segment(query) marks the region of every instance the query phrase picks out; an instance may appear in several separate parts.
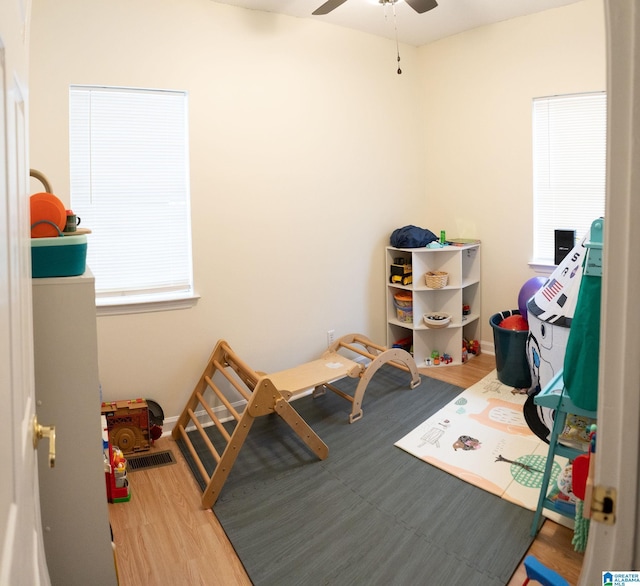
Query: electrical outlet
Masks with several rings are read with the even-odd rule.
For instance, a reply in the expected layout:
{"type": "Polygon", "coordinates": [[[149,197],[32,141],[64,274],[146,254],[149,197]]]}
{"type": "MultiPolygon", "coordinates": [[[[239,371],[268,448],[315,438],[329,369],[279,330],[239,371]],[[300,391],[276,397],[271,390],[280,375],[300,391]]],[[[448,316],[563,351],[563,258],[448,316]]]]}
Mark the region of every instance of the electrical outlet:
{"type": "Polygon", "coordinates": [[[336,330],[332,329],[327,331],[327,345],[328,347],[332,345],[334,343],[335,339],[335,331],[336,330]]]}

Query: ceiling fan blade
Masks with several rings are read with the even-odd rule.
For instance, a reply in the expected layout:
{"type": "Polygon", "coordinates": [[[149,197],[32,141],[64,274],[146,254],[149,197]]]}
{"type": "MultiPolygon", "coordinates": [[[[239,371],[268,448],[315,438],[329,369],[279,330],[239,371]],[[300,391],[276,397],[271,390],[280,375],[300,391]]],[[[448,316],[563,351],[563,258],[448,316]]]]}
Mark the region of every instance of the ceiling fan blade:
{"type": "Polygon", "coordinates": [[[347,0],[329,0],[312,12],[312,15],[325,15],[332,11],[336,8],[343,4],[347,0]]]}
{"type": "Polygon", "coordinates": [[[426,12],[438,6],[437,0],[405,0],[407,4],[417,12],[422,13],[426,12]]]}

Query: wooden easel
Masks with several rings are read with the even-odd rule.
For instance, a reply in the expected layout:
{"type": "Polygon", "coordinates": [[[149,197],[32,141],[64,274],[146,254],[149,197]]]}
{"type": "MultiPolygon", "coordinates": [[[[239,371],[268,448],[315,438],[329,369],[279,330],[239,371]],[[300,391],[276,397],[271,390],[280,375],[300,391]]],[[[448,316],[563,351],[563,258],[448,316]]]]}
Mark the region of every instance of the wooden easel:
{"type": "Polygon", "coordinates": [[[257,372],[243,362],[224,340],[218,341],[201,376],[172,432],[173,439],[183,439],[206,485],[202,498],[203,508],[211,508],[216,501],[256,417],[276,413],[283,419],[318,458],[325,459],[328,455],[328,447],[302,418],[289,402],[295,396],[312,389],[315,397],[328,389],[353,403],[350,423],[362,418],[362,400],[368,383],[375,372],[386,363],[412,374],[411,389],[419,385],[421,380],[414,361],[410,354],[400,349],[386,349],[373,343],[364,336],[353,334],[339,339],[317,360],[269,375],[257,372]],[[194,425],[216,463],[213,475],[209,475],[186,430],[188,425],[194,425]],[[231,435],[206,399],[211,395],[223,405],[236,423],[231,435]],[[220,387],[225,380],[248,402],[241,414],[236,410],[220,387]],[[347,376],[360,379],[353,397],[334,386],[331,382],[347,376]],[[205,426],[213,424],[227,444],[221,455],[205,432],[205,426]],[[367,358],[371,362],[366,366],[340,354],[341,349],[367,358]],[[213,379],[218,372],[222,376],[217,384],[213,379]],[[201,417],[210,419],[210,423],[201,423],[201,417]]]}

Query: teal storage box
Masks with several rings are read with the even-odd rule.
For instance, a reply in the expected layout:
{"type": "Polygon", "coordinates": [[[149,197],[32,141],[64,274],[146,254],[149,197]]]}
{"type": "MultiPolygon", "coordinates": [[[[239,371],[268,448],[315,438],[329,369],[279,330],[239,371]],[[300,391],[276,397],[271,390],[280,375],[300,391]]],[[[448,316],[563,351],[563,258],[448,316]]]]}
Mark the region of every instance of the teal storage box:
{"type": "Polygon", "coordinates": [[[87,240],[87,235],[78,235],[74,236],[67,236],[44,238],[31,238],[32,277],[39,278],[77,276],[84,274],[86,266],[87,240]]]}

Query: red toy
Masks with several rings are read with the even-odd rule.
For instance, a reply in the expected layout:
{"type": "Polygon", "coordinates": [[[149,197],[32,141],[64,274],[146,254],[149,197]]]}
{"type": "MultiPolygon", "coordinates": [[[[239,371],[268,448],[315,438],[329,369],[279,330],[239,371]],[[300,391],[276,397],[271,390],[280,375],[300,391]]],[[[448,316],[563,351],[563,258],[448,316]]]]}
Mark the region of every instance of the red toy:
{"type": "Polygon", "coordinates": [[[517,331],[527,331],[529,328],[527,320],[519,314],[514,314],[504,319],[500,322],[499,327],[506,329],[517,331]]]}
{"type": "Polygon", "coordinates": [[[479,355],[481,352],[480,348],[480,344],[478,340],[473,340],[469,341],[465,339],[463,342],[463,346],[465,346],[468,354],[479,355]]]}
{"type": "Polygon", "coordinates": [[[112,503],[127,502],[131,499],[131,495],[126,470],[126,460],[119,448],[113,447],[109,442],[109,447],[105,454],[105,476],[108,501],[112,503]]]}

